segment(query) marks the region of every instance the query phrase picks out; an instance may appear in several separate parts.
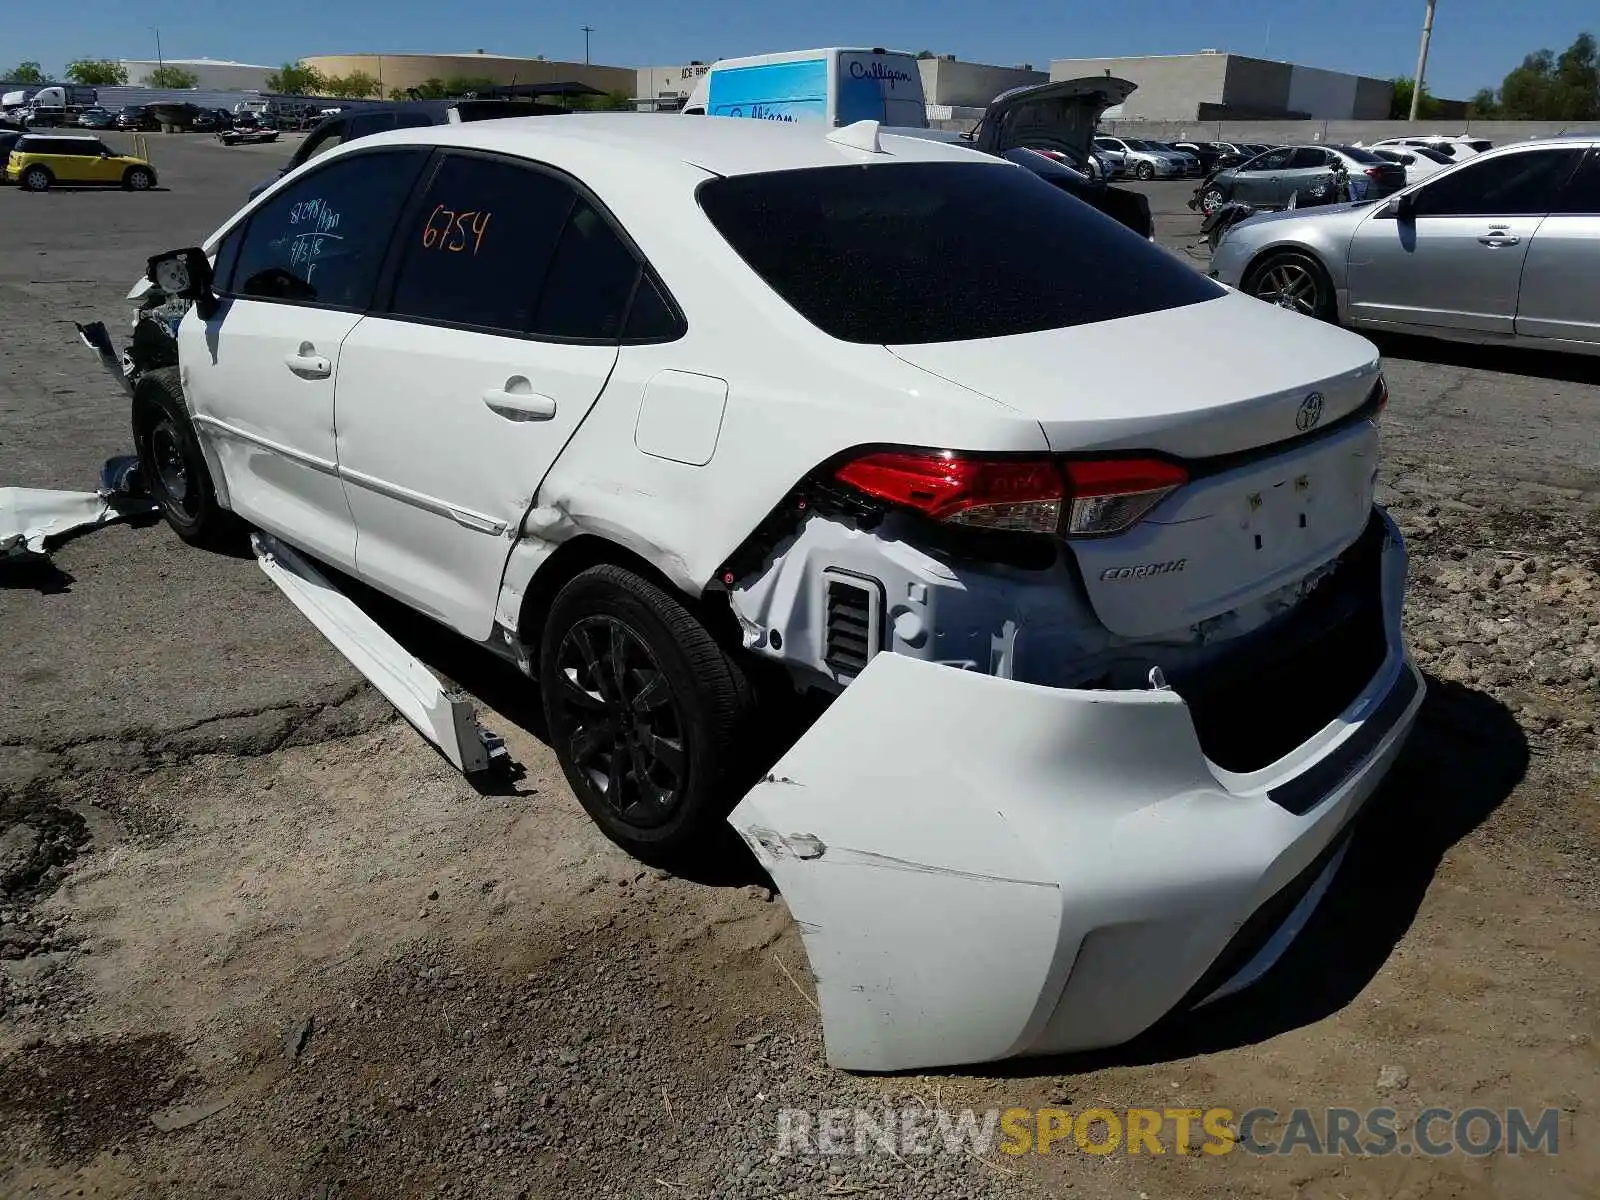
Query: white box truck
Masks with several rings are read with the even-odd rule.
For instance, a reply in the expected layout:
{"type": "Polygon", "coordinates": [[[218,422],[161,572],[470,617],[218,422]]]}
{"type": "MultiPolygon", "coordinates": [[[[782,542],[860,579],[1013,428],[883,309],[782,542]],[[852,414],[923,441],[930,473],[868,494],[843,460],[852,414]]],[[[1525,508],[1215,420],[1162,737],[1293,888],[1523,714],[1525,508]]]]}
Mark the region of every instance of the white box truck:
{"type": "Polygon", "coordinates": [[[820,121],[837,128],[868,119],[890,127],[927,128],[926,106],[917,61],[913,54],[876,48],[841,48],[837,47],[725,59],[714,62],[696,86],[682,112],[688,115],[706,115],[782,121],[820,121]]]}

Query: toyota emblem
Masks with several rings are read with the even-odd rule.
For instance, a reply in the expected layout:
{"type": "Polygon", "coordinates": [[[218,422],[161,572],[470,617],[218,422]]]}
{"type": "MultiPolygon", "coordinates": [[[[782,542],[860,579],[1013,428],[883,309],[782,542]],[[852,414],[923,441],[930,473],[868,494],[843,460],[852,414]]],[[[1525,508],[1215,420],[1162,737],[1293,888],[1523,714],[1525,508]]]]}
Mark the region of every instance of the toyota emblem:
{"type": "Polygon", "coordinates": [[[1295,418],[1296,428],[1302,432],[1308,431],[1317,425],[1321,418],[1324,406],[1324,396],[1319,392],[1314,392],[1307,395],[1300,405],[1295,418]]]}

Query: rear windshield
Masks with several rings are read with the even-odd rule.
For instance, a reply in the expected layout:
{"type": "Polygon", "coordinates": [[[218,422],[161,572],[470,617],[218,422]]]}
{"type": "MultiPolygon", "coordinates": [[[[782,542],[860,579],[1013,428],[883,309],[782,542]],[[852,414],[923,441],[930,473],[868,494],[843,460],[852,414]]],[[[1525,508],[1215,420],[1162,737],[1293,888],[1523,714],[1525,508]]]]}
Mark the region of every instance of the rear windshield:
{"type": "Polygon", "coordinates": [[[1336,145],[1330,148],[1360,163],[1368,165],[1382,165],[1385,160],[1365,148],[1352,146],[1336,145]]]}
{"type": "Polygon", "coordinates": [[[813,325],[835,338],[855,343],[908,344],[971,340],[1081,325],[1193,304],[1223,296],[1224,290],[1146,239],[1026,170],[1001,164],[912,162],[867,166],[830,167],[726,177],[700,185],[698,201],[717,230],[768,285],[813,325]]]}

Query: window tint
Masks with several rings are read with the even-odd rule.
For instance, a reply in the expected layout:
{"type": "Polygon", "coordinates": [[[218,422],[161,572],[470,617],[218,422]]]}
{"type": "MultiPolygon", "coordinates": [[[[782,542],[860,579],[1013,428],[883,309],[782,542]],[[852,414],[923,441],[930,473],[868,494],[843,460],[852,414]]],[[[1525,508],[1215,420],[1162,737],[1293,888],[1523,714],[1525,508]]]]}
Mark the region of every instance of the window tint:
{"type": "Polygon", "coordinates": [[[697,193],[701,206],[720,233],[769,286],[811,323],[834,337],[857,343],[926,343],[993,337],[1078,325],[1191,304],[1223,296],[1223,289],[1124,226],[1032,174],[1008,164],[914,162],[877,166],[830,167],[725,177],[702,184],[697,193]]]}
{"type": "Polygon", "coordinates": [[[1365,165],[1380,165],[1383,161],[1381,155],[1363,147],[1340,145],[1329,148],[1338,152],[1348,158],[1365,165]]]}
{"type": "Polygon", "coordinates": [[[233,294],[233,276],[248,223],[237,227],[225,237],[216,249],[213,270],[213,286],[218,293],[224,295],[233,294]]]}
{"type": "Polygon", "coordinates": [[[572,189],[557,177],[503,160],[447,154],[431,180],[413,227],[398,230],[404,252],[389,310],[399,316],[522,333],[529,332],[542,285],[575,198],[572,189]]]}
{"type": "Polygon", "coordinates": [[[1328,166],[1328,153],[1320,149],[1302,147],[1291,150],[1285,169],[1304,169],[1328,166]]]}
{"type": "Polygon", "coordinates": [[[1415,214],[1419,216],[1514,215],[1539,215],[1549,212],[1562,182],[1571,172],[1582,151],[1577,149],[1550,149],[1507,154],[1462,165],[1423,187],[1417,194],[1415,214]]]}
{"type": "Polygon", "coordinates": [[[1589,151],[1579,168],[1568,181],[1558,197],[1552,212],[1570,215],[1600,215],[1600,147],[1589,151]]]}
{"type": "Polygon", "coordinates": [[[395,114],[390,111],[356,116],[349,121],[348,131],[344,140],[351,141],[385,131],[394,127],[395,114]]]}
{"type": "Polygon", "coordinates": [[[343,142],[346,129],[346,122],[339,120],[330,123],[310,136],[294,157],[293,166],[297,166],[334,148],[343,142]]]}
{"type": "Polygon", "coordinates": [[[296,301],[341,307],[365,306],[396,220],[427,154],[423,149],[407,149],[355,155],[334,161],[285,189],[255,211],[247,228],[235,271],[234,295],[296,301]]]}
{"type": "Polygon", "coordinates": [[[545,282],[533,328],[535,333],[555,337],[615,340],[621,335],[623,318],[639,272],[638,262],[599,213],[587,203],[580,200],[568,220],[545,282]]]}
{"type": "Polygon", "coordinates": [[[403,111],[398,114],[395,125],[396,128],[413,128],[430,126],[435,123],[427,113],[414,111],[403,111]]]}
{"type": "Polygon", "coordinates": [[[633,341],[662,341],[676,338],[682,331],[680,322],[647,272],[641,278],[628,315],[624,340],[633,341]]]}

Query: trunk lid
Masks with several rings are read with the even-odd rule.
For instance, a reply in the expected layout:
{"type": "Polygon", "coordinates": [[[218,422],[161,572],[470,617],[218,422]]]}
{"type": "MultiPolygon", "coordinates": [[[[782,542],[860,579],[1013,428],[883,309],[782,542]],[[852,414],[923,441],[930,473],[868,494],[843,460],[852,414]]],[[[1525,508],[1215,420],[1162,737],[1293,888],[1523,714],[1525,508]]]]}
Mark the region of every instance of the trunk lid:
{"type": "Polygon", "coordinates": [[[988,105],[973,138],[978,149],[997,155],[1018,147],[1062,150],[1079,162],[1087,161],[1098,120],[1107,109],[1122,103],[1138,86],[1127,80],[1104,76],[1086,77],[1012,89],[1000,94],[988,105]]]}
{"type": "Polygon", "coordinates": [[[1130,530],[1116,536],[1068,541],[1100,621],[1115,634],[1140,639],[1179,631],[1292,583],[1355,542],[1370,515],[1377,458],[1376,425],[1365,420],[1316,436],[1364,406],[1380,376],[1376,350],[1364,339],[1234,293],[1215,300],[1091,325],[979,341],[888,347],[900,359],[1034,416],[1055,452],[1151,451],[1188,462],[1194,477],[1130,530]]]}

